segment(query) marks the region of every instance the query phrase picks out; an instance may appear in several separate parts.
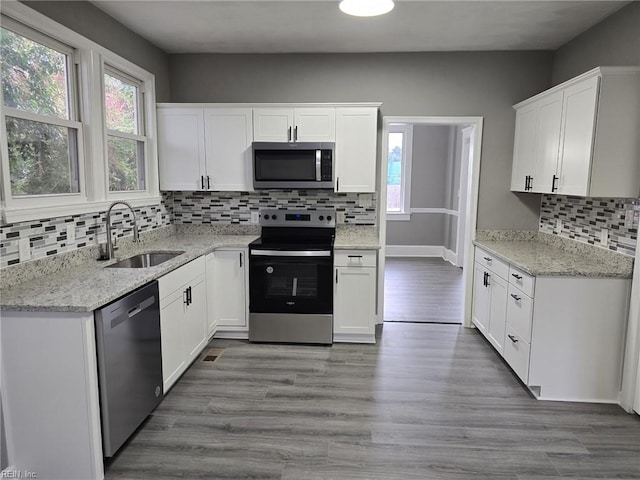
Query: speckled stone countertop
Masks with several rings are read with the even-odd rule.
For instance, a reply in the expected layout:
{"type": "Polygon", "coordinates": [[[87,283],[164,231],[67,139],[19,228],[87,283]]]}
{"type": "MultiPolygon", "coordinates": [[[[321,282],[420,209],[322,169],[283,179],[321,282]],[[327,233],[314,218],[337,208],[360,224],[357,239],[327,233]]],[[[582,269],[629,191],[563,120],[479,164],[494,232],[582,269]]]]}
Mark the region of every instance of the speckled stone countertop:
{"type": "Polygon", "coordinates": [[[145,242],[136,247],[128,249],[117,255],[116,259],[104,262],[93,260],[65,269],[61,269],[53,275],[42,276],[1,290],[0,309],[6,311],[45,311],[68,312],[90,312],[187,263],[218,248],[227,247],[246,247],[258,235],[225,235],[186,233],[179,233],[169,237],[150,242],[145,242]],[[184,251],[185,253],[155,267],[134,269],[126,268],[103,268],[121,259],[142,251],[157,251],[184,251]]]}
{"type": "Polygon", "coordinates": [[[341,225],[336,228],[336,235],[334,245],[334,249],[361,249],[365,250],[376,249],[380,249],[380,246],[377,232],[375,227],[361,226],[351,226],[341,225]]]}
{"type": "Polygon", "coordinates": [[[477,240],[473,243],[481,248],[531,275],[538,276],[573,276],[611,278],[631,278],[633,273],[633,260],[623,255],[588,246],[592,250],[570,251],[549,241],[544,237],[538,236],[528,240],[477,240]]]}

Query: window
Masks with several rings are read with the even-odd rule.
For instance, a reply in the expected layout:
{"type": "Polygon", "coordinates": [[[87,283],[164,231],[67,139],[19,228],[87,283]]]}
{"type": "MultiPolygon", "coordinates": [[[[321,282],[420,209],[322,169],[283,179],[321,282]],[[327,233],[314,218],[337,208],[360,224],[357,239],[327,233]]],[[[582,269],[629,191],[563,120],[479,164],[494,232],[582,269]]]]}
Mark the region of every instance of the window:
{"type": "Polygon", "coordinates": [[[81,190],[80,160],[81,154],[79,146],[82,125],[76,121],[75,94],[75,83],[73,79],[73,50],[43,35],[11,22],[3,22],[0,32],[0,50],[4,115],[6,134],[9,177],[8,194],[13,198],[40,196],[78,194],[81,190]]]}
{"type": "Polygon", "coordinates": [[[410,207],[411,156],[412,134],[412,125],[398,124],[389,125],[388,142],[387,179],[387,212],[389,215],[388,219],[409,219],[410,207]]]}
{"type": "Polygon", "coordinates": [[[122,72],[117,72],[109,67],[105,67],[104,80],[104,102],[108,175],[108,192],[136,191],[145,190],[146,169],[145,160],[145,147],[146,141],[144,121],[142,82],[128,78],[122,72]]]}
{"type": "Polygon", "coordinates": [[[113,200],[128,200],[134,207],[157,204],[160,200],[155,132],[155,88],[153,75],[127,60],[18,2],[3,2],[0,18],[0,68],[2,88],[0,98],[0,211],[2,223],[12,223],[82,213],[105,211],[113,200]]]}

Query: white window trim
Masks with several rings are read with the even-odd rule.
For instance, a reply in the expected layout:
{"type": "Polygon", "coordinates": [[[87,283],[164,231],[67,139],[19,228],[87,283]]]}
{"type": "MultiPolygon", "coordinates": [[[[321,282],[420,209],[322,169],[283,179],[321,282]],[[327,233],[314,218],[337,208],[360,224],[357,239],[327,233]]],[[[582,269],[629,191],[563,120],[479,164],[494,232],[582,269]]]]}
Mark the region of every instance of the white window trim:
{"type": "MultiPolygon", "coordinates": [[[[411,208],[410,204],[411,194],[411,170],[413,158],[412,156],[413,132],[413,125],[405,124],[391,124],[388,133],[403,133],[403,147],[401,188],[402,196],[401,209],[398,211],[386,211],[387,220],[394,221],[411,221],[411,208]]],[[[388,167],[388,157],[387,159],[387,169],[388,167]]]]}
{"type": "MultiPolygon", "coordinates": [[[[16,200],[25,200],[19,197],[9,198],[0,204],[3,223],[13,223],[76,214],[103,211],[115,200],[129,200],[134,207],[157,204],[162,200],[159,192],[155,102],[155,76],[149,72],[68,28],[18,2],[3,2],[2,14],[12,20],[73,49],[80,78],[77,87],[79,91],[76,108],[82,122],[79,134],[79,156],[84,155],[84,162],[80,161],[79,172],[81,176],[81,191],[86,195],[78,198],[78,194],[46,196],[28,199],[33,201],[16,204],[16,200]],[[130,192],[108,192],[105,173],[106,163],[106,137],[104,127],[102,78],[105,63],[143,83],[144,97],[144,116],[146,131],[145,153],[147,190],[130,192]]],[[[9,186],[8,151],[4,141],[0,153],[2,157],[0,164],[3,181],[1,186],[5,195],[10,196],[9,186]]],[[[6,140],[5,109],[0,97],[1,119],[0,132],[6,140]]]]}

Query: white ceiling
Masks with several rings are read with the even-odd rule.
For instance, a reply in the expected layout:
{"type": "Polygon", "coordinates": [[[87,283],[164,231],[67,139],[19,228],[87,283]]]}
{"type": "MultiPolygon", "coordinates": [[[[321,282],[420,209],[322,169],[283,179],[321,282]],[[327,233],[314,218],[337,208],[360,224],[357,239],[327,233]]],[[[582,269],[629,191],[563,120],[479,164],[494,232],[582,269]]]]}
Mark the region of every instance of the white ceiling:
{"type": "Polygon", "coordinates": [[[365,18],[349,17],[338,10],[338,0],[236,0],[232,1],[210,0],[191,1],[187,0],[92,0],[95,5],[166,52],[173,53],[195,53],[202,52],[235,53],[334,52],[387,52],[497,50],[554,50],[628,3],[629,1],[506,0],[498,1],[476,0],[466,1],[396,0],[396,7],[391,13],[381,17],[365,18]]]}

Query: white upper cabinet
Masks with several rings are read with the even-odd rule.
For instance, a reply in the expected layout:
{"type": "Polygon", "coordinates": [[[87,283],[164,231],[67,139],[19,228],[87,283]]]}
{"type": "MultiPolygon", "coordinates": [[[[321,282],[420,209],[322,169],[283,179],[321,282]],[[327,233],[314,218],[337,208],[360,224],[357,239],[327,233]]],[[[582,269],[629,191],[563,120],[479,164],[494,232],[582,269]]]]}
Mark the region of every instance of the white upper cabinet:
{"type": "Polygon", "coordinates": [[[204,117],[202,108],[158,108],[157,113],[159,169],[161,190],[177,191],[182,190],[200,190],[205,168],[205,152],[204,117]]]}
{"type": "Polygon", "coordinates": [[[160,167],[160,190],[202,191],[206,190],[225,191],[252,191],[251,170],[252,108],[214,108],[162,106],[157,109],[158,129],[158,152],[160,167]]]}
{"type": "Polygon", "coordinates": [[[336,173],[336,192],[376,192],[376,180],[377,130],[377,121],[378,111],[376,107],[345,107],[336,109],[336,144],[334,169],[336,173]]]}
{"type": "Polygon", "coordinates": [[[205,127],[206,162],[206,173],[210,178],[210,189],[217,191],[252,191],[251,145],[252,141],[252,108],[206,108],[204,111],[205,127]]]}
{"type": "Polygon", "coordinates": [[[516,122],[511,190],[581,196],[600,197],[637,197],[640,193],[640,166],[637,160],[640,153],[640,148],[637,140],[640,111],[640,69],[633,67],[599,67],[514,106],[516,110],[516,122]]]}
{"type": "Polygon", "coordinates": [[[303,107],[301,108],[257,108],[253,110],[254,131],[253,136],[253,141],[272,142],[334,142],[336,137],[335,128],[335,122],[336,109],[332,107],[303,107]]]}

